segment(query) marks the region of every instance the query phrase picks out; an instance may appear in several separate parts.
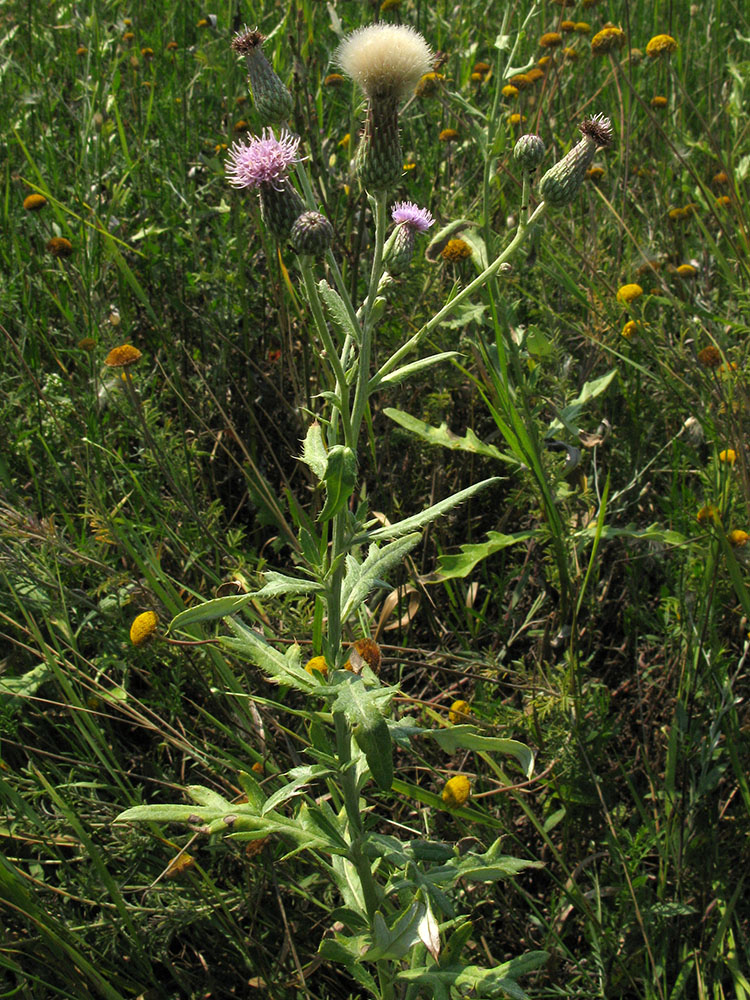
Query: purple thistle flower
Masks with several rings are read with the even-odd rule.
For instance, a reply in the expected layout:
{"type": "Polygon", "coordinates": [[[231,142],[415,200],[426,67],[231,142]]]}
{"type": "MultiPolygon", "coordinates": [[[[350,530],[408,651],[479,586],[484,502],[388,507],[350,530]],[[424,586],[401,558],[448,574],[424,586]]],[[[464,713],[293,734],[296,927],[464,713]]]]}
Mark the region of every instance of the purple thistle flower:
{"type": "Polygon", "coordinates": [[[264,129],[260,137],[252,136],[249,143],[238,141],[230,147],[225,165],[225,172],[229,183],[236,188],[257,187],[264,185],[269,185],[279,191],[283,191],[288,171],[291,165],[300,161],[297,152],[300,141],[299,137],[292,136],[286,129],[282,130],[278,139],[274,135],[272,129],[264,129]]]}
{"type": "Polygon", "coordinates": [[[424,233],[433,225],[434,220],[431,214],[428,210],[420,208],[414,203],[410,202],[397,202],[393,207],[391,213],[392,220],[398,224],[402,224],[409,227],[413,230],[420,233],[424,233]]]}

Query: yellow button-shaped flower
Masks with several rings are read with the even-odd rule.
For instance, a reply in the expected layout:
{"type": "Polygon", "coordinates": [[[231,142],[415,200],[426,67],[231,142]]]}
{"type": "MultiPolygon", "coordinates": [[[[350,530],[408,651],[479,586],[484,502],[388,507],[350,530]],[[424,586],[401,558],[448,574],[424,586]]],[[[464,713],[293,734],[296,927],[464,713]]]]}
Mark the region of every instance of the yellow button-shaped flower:
{"type": "Polygon", "coordinates": [[[471,786],[469,778],[465,775],[457,775],[447,781],[442,793],[442,799],[448,808],[458,808],[464,805],[470,796],[471,786]]]}
{"type": "Polygon", "coordinates": [[[141,646],[146,642],[155,634],[158,624],[158,617],[155,612],[151,611],[140,613],[134,620],[130,629],[130,641],[135,646],[141,646]]]}

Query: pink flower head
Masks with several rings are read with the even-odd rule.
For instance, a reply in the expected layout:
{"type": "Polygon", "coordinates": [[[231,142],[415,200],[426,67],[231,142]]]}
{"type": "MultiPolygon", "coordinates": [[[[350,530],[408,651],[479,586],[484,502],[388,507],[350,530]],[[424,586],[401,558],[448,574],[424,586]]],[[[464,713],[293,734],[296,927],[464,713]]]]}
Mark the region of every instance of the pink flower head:
{"type": "Polygon", "coordinates": [[[398,224],[403,224],[420,233],[426,232],[433,225],[434,220],[431,214],[428,210],[420,208],[414,203],[410,202],[397,202],[393,207],[391,213],[392,220],[398,224]]]}
{"type": "Polygon", "coordinates": [[[236,188],[256,187],[268,184],[278,190],[283,190],[288,171],[291,165],[300,161],[297,152],[300,140],[285,129],[281,131],[279,138],[275,138],[272,129],[264,129],[260,137],[252,136],[248,143],[237,141],[230,147],[225,165],[225,173],[230,184],[236,188]]]}

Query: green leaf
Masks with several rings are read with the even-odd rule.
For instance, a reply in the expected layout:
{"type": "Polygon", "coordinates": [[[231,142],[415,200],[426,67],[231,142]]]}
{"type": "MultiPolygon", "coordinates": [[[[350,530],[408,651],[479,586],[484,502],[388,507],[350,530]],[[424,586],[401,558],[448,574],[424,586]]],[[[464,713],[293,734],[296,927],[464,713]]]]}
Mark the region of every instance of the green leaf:
{"type": "Polygon", "coordinates": [[[367,532],[366,538],[373,541],[397,537],[424,526],[455,507],[489,485],[500,482],[500,477],[490,477],[449,497],[414,515],[399,522],[367,532]]]}
{"type": "Polygon", "coordinates": [[[406,554],[417,544],[421,536],[418,531],[392,542],[382,548],[375,544],[371,544],[365,562],[359,563],[351,556],[347,557],[347,570],[343,581],[341,595],[342,609],[341,620],[343,624],[360,606],[374,587],[385,584],[384,578],[388,571],[401,563],[406,554]]]}
{"type": "Polygon", "coordinates": [[[454,357],[460,357],[459,352],[451,351],[435,354],[403,366],[384,376],[378,384],[380,385],[391,384],[397,384],[408,378],[412,375],[454,357]]]}
{"type": "Polygon", "coordinates": [[[473,923],[467,919],[464,923],[460,923],[455,929],[448,940],[442,956],[442,961],[443,965],[449,966],[459,961],[462,950],[470,938],[473,931],[473,923]]]}
{"type": "Polygon", "coordinates": [[[168,627],[168,632],[172,632],[200,622],[209,621],[228,616],[238,611],[253,598],[254,594],[245,594],[245,595],[217,598],[187,609],[174,617],[168,627]]]}
{"type": "Polygon", "coordinates": [[[579,395],[560,412],[557,418],[550,423],[546,436],[553,436],[559,432],[565,427],[572,433],[577,436],[579,432],[579,427],[577,421],[579,415],[588,402],[606,390],[616,375],[618,370],[614,369],[603,376],[594,380],[585,383],[579,395]]]}
{"type": "Polygon", "coordinates": [[[599,534],[597,522],[593,522],[585,528],[575,533],[574,537],[579,538],[595,537],[598,533],[602,540],[622,537],[638,541],[653,541],[669,545],[682,545],[688,541],[687,537],[676,531],[666,529],[657,524],[653,524],[645,528],[637,528],[631,525],[620,527],[608,525],[603,525],[599,534]]]}
{"type": "Polygon", "coordinates": [[[0,699],[4,696],[26,697],[34,694],[37,690],[52,674],[52,670],[48,664],[42,663],[20,676],[14,677],[0,677],[0,699]]]}
{"type": "Polygon", "coordinates": [[[247,797],[247,805],[260,812],[266,797],[259,783],[252,772],[239,771],[238,778],[240,786],[247,797]]]}
{"type": "Polygon", "coordinates": [[[307,785],[316,778],[332,773],[329,768],[319,765],[313,765],[291,769],[288,774],[292,779],[269,797],[264,804],[261,811],[261,816],[266,814],[296,795],[307,785]]]}
{"type": "MultiPolygon", "coordinates": [[[[451,329],[456,329],[468,326],[471,322],[475,322],[481,325],[487,308],[485,304],[481,303],[463,302],[456,306],[453,310],[446,318],[441,321],[439,325],[451,329]]],[[[473,251],[471,256],[475,257],[473,251]]]]}
{"type": "Polygon", "coordinates": [[[469,427],[464,437],[459,437],[449,430],[445,422],[437,428],[402,411],[392,408],[384,408],[383,413],[390,419],[432,445],[445,447],[454,450],[461,450],[476,454],[481,454],[516,466],[520,464],[515,457],[481,441],[469,427]]]}
{"type": "Polygon", "coordinates": [[[438,557],[438,570],[425,578],[421,578],[421,582],[428,583],[436,583],[455,578],[464,578],[472,571],[477,564],[491,555],[515,544],[519,544],[537,536],[537,532],[531,530],[510,534],[504,534],[494,531],[489,531],[485,542],[462,545],[458,554],[442,555],[438,557]]]}
{"type": "Polygon", "coordinates": [[[318,283],[318,290],[328,315],[344,334],[350,336],[356,344],[360,344],[360,330],[353,320],[343,301],[339,295],[324,279],[318,283]]]}
{"type": "Polygon", "coordinates": [[[317,953],[329,961],[343,965],[358,984],[366,989],[376,998],[381,998],[381,993],[377,983],[372,976],[362,964],[362,957],[369,943],[369,938],[364,935],[348,936],[336,933],[333,939],[326,938],[321,943],[317,953]]]}
{"type": "Polygon", "coordinates": [[[233,812],[234,806],[222,796],[211,788],[199,785],[191,785],[185,789],[195,803],[202,807],[212,810],[218,814],[224,814],[233,812]]]}
{"type": "Polygon", "coordinates": [[[388,725],[382,714],[382,707],[385,701],[391,697],[394,692],[387,689],[366,687],[361,677],[354,675],[341,683],[331,711],[335,714],[340,713],[344,715],[358,745],[365,755],[371,773],[379,788],[386,791],[390,789],[393,781],[392,746],[388,725]]]}
{"type": "Polygon", "coordinates": [[[331,519],[347,504],[356,484],[357,466],[356,455],[351,448],[341,445],[336,445],[329,450],[324,476],[326,491],[326,501],[318,519],[324,522],[331,519]]]}
{"type": "Polygon", "coordinates": [[[467,749],[488,752],[494,751],[515,756],[527,778],[532,777],[534,765],[534,753],[524,744],[515,740],[480,735],[475,727],[470,725],[455,725],[444,728],[432,730],[425,730],[424,734],[435,740],[445,752],[452,755],[459,749],[467,749]]]}
{"type": "Polygon", "coordinates": [[[324,589],[318,582],[289,576],[273,571],[264,573],[265,582],[263,587],[252,596],[259,597],[265,597],[278,596],[284,594],[300,594],[320,592],[324,589]]]}
{"type": "Polygon", "coordinates": [[[214,817],[213,811],[198,806],[179,804],[152,804],[132,807],[122,812],[115,818],[115,822],[159,822],[164,823],[175,822],[186,823],[192,817],[197,817],[204,822],[214,817]]]}
{"type": "Polygon", "coordinates": [[[268,677],[277,683],[287,685],[305,693],[312,693],[319,688],[318,682],[308,674],[300,664],[300,648],[293,644],[283,654],[269,644],[256,632],[234,619],[229,619],[228,623],[236,638],[220,636],[221,645],[256,664],[268,677]]]}
{"type": "Polygon", "coordinates": [[[414,901],[409,908],[397,916],[389,928],[380,911],[375,912],[373,924],[373,945],[363,957],[366,961],[379,961],[383,959],[398,960],[404,957],[419,940],[419,926],[426,910],[422,903],[414,901]]]}
{"type": "Polygon", "coordinates": [[[303,452],[301,458],[311,469],[320,482],[325,477],[327,458],[327,452],[323,441],[321,425],[316,420],[308,429],[303,444],[303,452]]]}
{"type": "Polygon", "coordinates": [[[439,986],[444,990],[451,987],[461,995],[470,994],[487,998],[509,996],[514,1000],[528,1000],[527,994],[518,986],[516,979],[533,971],[545,964],[549,957],[549,953],[542,951],[533,951],[504,963],[491,969],[486,969],[479,966],[464,966],[459,964],[426,966],[398,971],[397,978],[436,990],[439,986]]]}

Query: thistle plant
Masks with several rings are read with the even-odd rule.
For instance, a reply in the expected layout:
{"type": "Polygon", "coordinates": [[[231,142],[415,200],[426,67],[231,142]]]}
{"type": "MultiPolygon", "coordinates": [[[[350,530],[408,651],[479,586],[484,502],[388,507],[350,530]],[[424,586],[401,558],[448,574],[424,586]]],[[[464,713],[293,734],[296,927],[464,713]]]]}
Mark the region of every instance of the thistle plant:
{"type": "MultiPolygon", "coordinates": [[[[398,275],[408,269],[434,218],[427,209],[402,200],[391,205],[392,233],[388,236],[388,204],[402,169],[398,124],[399,104],[431,66],[427,41],[409,27],[375,26],[355,32],[342,43],[337,56],[340,67],[360,85],[368,100],[366,120],[356,160],[357,172],[369,199],[375,228],[369,279],[361,303],[351,299],[337,265],[332,225],[318,210],[295,135],[270,128],[230,149],[225,172],[231,186],[258,190],[264,224],[284,251],[291,242],[310,315],[309,335],[324,374],[320,412],[312,415],[299,456],[319,485],[322,500],[317,518],[299,515],[295,573],[267,571],[264,585],[254,593],[208,601],[177,616],[170,624],[172,634],[223,617],[228,630],[217,639],[230,654],[253,662],[272,682],[303,695],[307,739],[306,762],[261,784],[249,764],[236,778],[245,795],[238,803],[204,787],[187,788],[192,804],[138,806],[123,813],[120,820],[182,823],[208,837],[254,842],[275,834],[293,852],[304,850],[341,895],[337,929],[320,944],[320,955],[345,966],[363,992],[379,999],[453,996],[469,991],[476,997],[524,996],[515,980],[545,962],[545,952],[532,952],[490,969],[463,960],[472,925],[451,902],[459,883],[492,883],[536,863],[502,855],[499,842],[461,854],[451,843],[382,833],[378,807],[401,792],[392,761],[394,744],[407,753],[428,742],[449,753],[461,749],[482,754],[498,778],[507,781],[496,755],[510,754],[527,780],[533,772],[533,753],[520,742],[484,734],[465,710],[453,712],[449,725],[434,730],[392,710],[401,687],[384,683],[379,675],[380,651],[367,632],[366,599],[419,543],[422,528],[498,480],[488,478],[402,520],[380,526],[357,498],[361,431],[373,395],[459,355],[453,350],[408,360],[442,321],[496,278],[541,221],[550,203],[557,209],[574,199],[594,150],[611,142],[610,124],[599,116],[583,124],[584,140],[543,178],[541,189],[550,199],[528,208],[533,175],[544,154],[544,144],[534,135],[520,139],[515,157],[522,174],[523,206],[517,231],[493,261],[387,357],[373,362],[373,338],[387,295],[398,294],[398,275]],[[312,601],[312,655],[305,663],[297,643],[282,649],[241,618],[249,601],[283,596],[312,601]]],[[[233,47],[247,57],[258,112],[277,125],[286,103],[252,32],[233,47]]],[[[470,778],[462,773],[447,780],[440,795],[424,790],[423,801],[471,819],[470,778]]]]}

